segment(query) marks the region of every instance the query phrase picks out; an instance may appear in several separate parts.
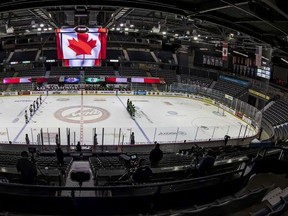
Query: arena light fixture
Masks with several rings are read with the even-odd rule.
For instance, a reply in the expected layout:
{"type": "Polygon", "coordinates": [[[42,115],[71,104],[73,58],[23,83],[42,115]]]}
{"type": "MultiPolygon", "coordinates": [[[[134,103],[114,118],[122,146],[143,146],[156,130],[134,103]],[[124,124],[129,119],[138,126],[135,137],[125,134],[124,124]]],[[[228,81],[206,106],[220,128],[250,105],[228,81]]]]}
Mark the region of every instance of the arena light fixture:
{"type": "Polygon", "coordinates": [[[8,26],[6,30],[7,34],[13,34],[14,32],[14,27],[12,26],[9,27],[8,26]]]}
{"type": "Polygon", "coordinates": [[[117,59],[110,59],[110,62],[119,62],[119,60],[117,59]]]}
{"type": "Polygon", "coordinates": [[[80,7],[76,7],[74,14],[75,17],[87,17],[88,16],[88,12],[86,7],[84,6],[78,6],[80,7]]]}

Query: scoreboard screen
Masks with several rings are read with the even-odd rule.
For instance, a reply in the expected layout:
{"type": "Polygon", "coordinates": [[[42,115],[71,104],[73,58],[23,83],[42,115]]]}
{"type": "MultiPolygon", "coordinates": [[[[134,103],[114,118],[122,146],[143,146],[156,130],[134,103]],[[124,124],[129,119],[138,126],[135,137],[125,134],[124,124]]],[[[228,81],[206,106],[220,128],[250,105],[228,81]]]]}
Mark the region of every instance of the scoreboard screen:
{"type": "Polygon", "coordinates": [[[78,26],[74,28],[68,28],[56,29],[56,36],[57,50],[58,60],[62,60],[64,66],[73,67],[87,67],[100,66],[101,60],[106,59],[107,30],[106,28],[89,28],[85,26],[78,26]]]}

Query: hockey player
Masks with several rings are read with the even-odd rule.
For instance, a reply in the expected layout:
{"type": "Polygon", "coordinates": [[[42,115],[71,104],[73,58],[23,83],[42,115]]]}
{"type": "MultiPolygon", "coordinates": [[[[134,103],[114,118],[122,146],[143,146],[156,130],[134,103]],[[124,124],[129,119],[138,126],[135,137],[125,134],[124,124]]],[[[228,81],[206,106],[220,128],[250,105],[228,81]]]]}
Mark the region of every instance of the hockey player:
{"type": "Polygon", "coordinates": [[[27,125],[29,121],[28,118],[27,110],[25,110],[25,122],[27,125]]]}
{"type": "Polygon", "coordinates": [[[33,108],[32,103],[29,108],[30,113],[30,117],[32,117],[33,113],[33,108]]]}

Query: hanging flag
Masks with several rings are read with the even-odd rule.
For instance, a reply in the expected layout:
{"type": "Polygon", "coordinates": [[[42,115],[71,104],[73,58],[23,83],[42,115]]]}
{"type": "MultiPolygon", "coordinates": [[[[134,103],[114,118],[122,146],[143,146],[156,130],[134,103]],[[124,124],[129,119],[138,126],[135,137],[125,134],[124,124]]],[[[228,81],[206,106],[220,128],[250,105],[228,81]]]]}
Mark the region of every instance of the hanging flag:
{"type": "Polygon", "coordinates": [[[256,47],[255,60],[255,64],[257,67],[261,67],[262,55],[262,46],[258,46],[256,47]]]}
{"type": "Polygon", "coordinates": [[[223,61],[227,61],[228,59],[228,43],[227,42],[223,42],[222,53],[222,59],[223,61]]]}

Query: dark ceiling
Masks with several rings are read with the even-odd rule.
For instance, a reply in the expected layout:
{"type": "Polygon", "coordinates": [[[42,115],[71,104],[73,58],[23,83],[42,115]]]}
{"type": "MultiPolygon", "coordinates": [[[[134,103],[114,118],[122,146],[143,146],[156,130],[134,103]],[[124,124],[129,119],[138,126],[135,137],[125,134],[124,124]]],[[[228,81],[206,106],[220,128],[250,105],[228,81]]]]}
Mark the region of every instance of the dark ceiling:
{"type": "Polygon", "coordinates": [[[274,54],[284,57],[288,57],[288,0],[222,0],[218,1],[212,0],[181,0],[173,1],[156,0],[152,1],[140,0],[128,0],[124,1],[112,0],[99,0],[95,1],[91,0],[20,0],[1,0],[0,7],[0,37],[3,45],[5,41],[14,37],[18,38],[39,36],[39,34],[53,34],[55,28],[66,26],[73,27],[77,25],[98,26],[108,27],[110,34],[121,32],[128,34],[133,33],[145,38],[154,37],[156,38],[163,37],[169,41],[187,45],[193,45],[198,44],[210,46],[221,46],[223,41],[229,42],[229,46],[247,51],[253,52],[256,45],[261,45],[265,48],[273,48],[274,54]]]}

